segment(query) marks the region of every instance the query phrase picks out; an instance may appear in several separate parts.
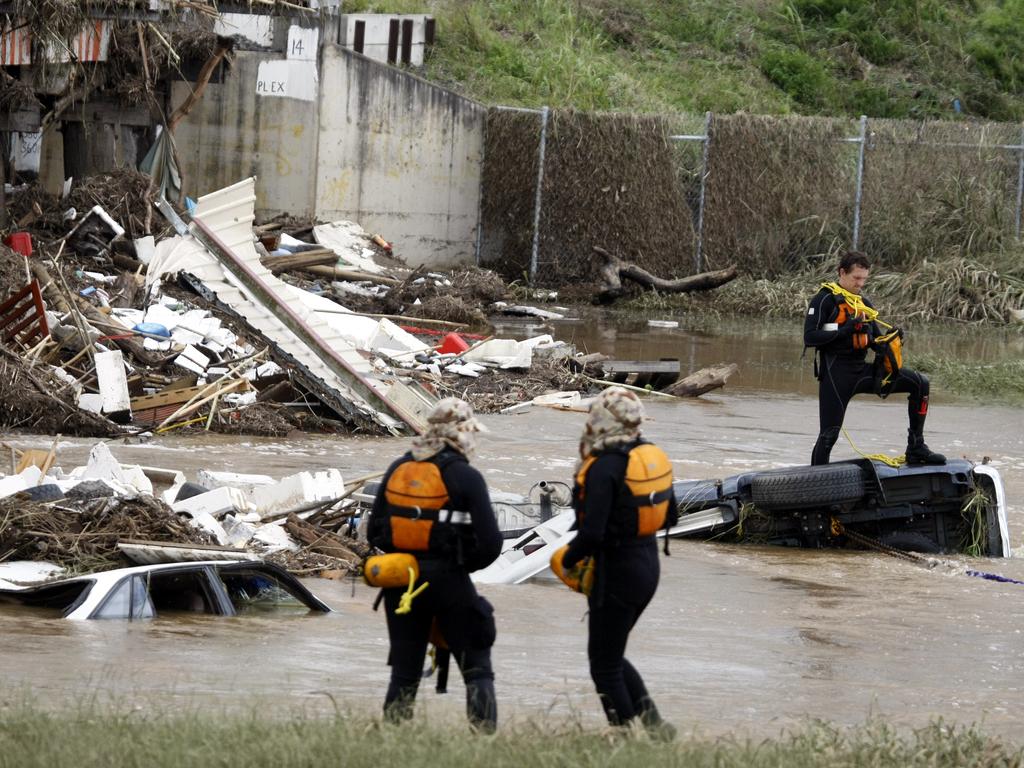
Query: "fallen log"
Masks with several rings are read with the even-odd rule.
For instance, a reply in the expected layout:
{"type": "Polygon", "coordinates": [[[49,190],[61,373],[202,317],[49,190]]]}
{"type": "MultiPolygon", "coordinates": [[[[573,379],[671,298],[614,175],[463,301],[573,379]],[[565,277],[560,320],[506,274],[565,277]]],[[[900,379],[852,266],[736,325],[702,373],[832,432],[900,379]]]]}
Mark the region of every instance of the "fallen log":
{"type": "Polygon", "coordinates": [[[325,277],[333,280],[348,281],[365,281],[388,285],[399,285],[401,281],[394,278],[352,270],[326,266],[311,266],[301,270],[320,277],[325,277]]]}
{"type": "Polygon", "coordinates": [[[630,280],[646,288],[668,293],[684,293],[710,290],[731,281],[737,277],[737,267],[731,266],[722,270],[712,271],[673,280],[658,277],[632,263],[623,261],[600,246],[594,246],[593,250],[597,257],[597,270],[601,282],[594,303],[610,304],[626,292],[621,281],[630,280]]]}
{"type": "Polygon", "coordinates": [[[661,391],[680,397],[696,397],[714,389],[723,387],[729,378],[738,372],[738,364],[720,364],[702,369],[666,387],[661,391]]]}
{"type": "Polygon", "coordinates": [[[318,249],[281,256],[261,256],[260,261],[266,267],[275,275],[292,270],[301,270],[314,266],[330,266],[336,264],[338,260],[337,254],[329,249],[318,249]]]}

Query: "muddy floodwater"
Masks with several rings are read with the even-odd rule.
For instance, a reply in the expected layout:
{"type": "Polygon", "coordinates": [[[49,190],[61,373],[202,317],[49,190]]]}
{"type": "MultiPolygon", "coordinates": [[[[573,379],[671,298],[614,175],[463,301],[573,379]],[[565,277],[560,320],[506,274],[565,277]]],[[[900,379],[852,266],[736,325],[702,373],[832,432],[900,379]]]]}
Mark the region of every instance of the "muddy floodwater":
{"type": "MultiPolygon", "coordinates": [[[[628,655],[646,679],[664,715],[686,731],[770,735],[813,716],[851,725],[879,715],[903,726],[920,725],[935,717],[975,724],[1019,742],[1024,696],[1024,587],[923,568],[871,552],[816,551],[675,541],[664,566],[660,590],[632,636],[628,655]]],[[[0,670],[5,700],[24,694],[49,707],[94,697],[141,708],[179,706],[217,711],[259,705],[267,712],[377,712],[387,679],[385,618],[371,609],[375,593],[361,584],[312,579],[306,583],[336,611],[329,615],[114,622],[69,622],[26,609],[0,608],[0,670]]],[[[666,449],[680,478],[707,478],[807,462],[818,424],[809,360],[799,361],[799,334],[650,332],[641,324],[586,322],[558,324],[558,335],[623,358],[679,357],[685,371],[715,362],[738,362],[742,370],[727,389],[698,400],[648,403],[647,435],[666,449]]],[[[494,655],[501,719],[601,722],[586,663],[584,601],[554,581],[481,589],[496,606],[499,634],[494,655]]],[[[169,437],[143,444],[111,443],[120,460],[193,471],[202,468],[281,475],[307,468],[338,467],[350,478],[382,468],[402,451],[408,441],[321,436],[278,440],[215,437],[169,437]]],[[[951,456],[989,457],[1006,482],[1014,559],[971,561],[971,567],[1024,581],[1024,410],[975,402],[936,391],[927,430],[928,443],[951,456]]],[[[524,493],[539,479],[568,481],[584,415],[538,409],[517,415],[491,415],[477,462],[494,489],[524,493]]],[[[846,426],[862,451],[901,452],[905,442],[905,402],[894,396],[890,402],[859,396],[851,407],[846,426]]],[[[453,669],[449,695],[439,696],[425,680],[419,703],[429,718],[458,718],[463,705],[461,680],[453,669]]],[[[1017,339],[982,343],[927,337],[918,342],[947,350],[959,344],[978,358],[1020,355],[1017,339]]],[[[59,461],[67,467],[85,460],[91,441],[61,440],[59,461]]],[[[49,438],[16,437],[18,447],[48,444],[49,438]]],[[[839,442],[834,458],[853,457],[849,443],[839,442]]]]}

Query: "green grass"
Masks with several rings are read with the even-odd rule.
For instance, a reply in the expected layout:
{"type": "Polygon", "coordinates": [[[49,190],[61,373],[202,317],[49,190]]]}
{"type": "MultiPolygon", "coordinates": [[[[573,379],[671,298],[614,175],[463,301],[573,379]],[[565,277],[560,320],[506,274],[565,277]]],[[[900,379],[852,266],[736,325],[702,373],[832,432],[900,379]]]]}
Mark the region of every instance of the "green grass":
{"type": "Polygon", "coordinates": [[[930,354],[916,354],[907,357],[906,365],[928,375],[937,386],[961,395],[1013,403],[1024,403],[1024,359],[1006,359],[989,363],[981,363],[930,354]]]}
{"type": "Polygon", "coordinates": [[[855,766],[933,767],[950,766],[1006,767],[1024,765],[1023,751],[973,727],[956,727],[937,722],[916,731],[899,731],[879,720],[851,729],[815,721],[772,739],[684,737],[673,743],[654,742],[640,733],[625,734],[586,730],[576,724],[554,725],[519,724],[489,737],[471,735],[463,725],[438,726],[419,722],[399,728],[382,725],[365,717],[320,719],[298,715],[283,719],[260,714],[240,715],[122,713],[87,707],[76,711],[51,713],[27,705],[0,710],[0,768],[147,766],[239,765],[248,767],[335,766],[378,768],[385,766],[487,766],[495,768],[622,766],[713,766],[717,768],[774,766],[843,768],[855,766]]]}
{"type": "Polygon", "coordinates": [[[953,100],[958,99],[965,115],[1012,121],[1024,116],[1024,0],[690,0],[685,3],[662,0],[356,0],[346,5],[346,11],[430,12],[438,19],[437,42],[424,74],[486,103],[657,112],[665,111],[836,114],[902,118],[954,117],[953,100]]]}

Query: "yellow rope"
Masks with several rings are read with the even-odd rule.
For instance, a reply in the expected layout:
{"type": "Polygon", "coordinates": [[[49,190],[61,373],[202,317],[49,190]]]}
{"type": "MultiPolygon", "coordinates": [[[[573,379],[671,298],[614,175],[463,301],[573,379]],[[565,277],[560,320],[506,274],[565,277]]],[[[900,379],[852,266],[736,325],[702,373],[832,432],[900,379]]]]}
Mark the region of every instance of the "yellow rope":
{"type": "Polygon", "coordinates": [[[417,588],[413,589],[416,576],[414,569],[410,567],[408,570],[409,574],[409,584],[406,592],[402,594],[399,604],[395,611],[396,614],[408,614],[411,610],[412,600],[421,593],[429,586],[429,582],[425,582],[417,588]]]}
{"type": "Polygon", "coordinates": [[[835,295],[842,297],[854,313],[869,322],[876,322],[880,325],[886,328],[892,328],[894,327],[878,319],[879,312],[872,307],[868,306],[860,295],[851,292],[843,288],[836,282],[821,283],[822,287],[830,291],[835,295]]]}
{"type": "Polygon", "coordinates": [[[867,454],[861,451],[855,444],[845,428],[843,428],[842,432],[855,452],[864,458],[875,461],[879,461],[892,467],[897,468],[906,463],[906,459],[905,454],[892,457],[885,454],[867,454]]]}

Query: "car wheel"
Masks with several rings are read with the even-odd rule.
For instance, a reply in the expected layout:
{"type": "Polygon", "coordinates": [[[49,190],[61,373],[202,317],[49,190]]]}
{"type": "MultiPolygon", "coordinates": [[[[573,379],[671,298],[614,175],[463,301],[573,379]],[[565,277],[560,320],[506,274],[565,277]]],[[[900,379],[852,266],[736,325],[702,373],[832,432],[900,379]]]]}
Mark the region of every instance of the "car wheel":
{"type": "Polygon", "coordinates": [[[937,543],[923,534],[916,532],[898,531],[884,534],[878,541],[883,545],[897,550],[929,554],[939,554],[941,550],[937,543]]]}
{"type": "Polygon", "coordinates": [[[840,464],[797,468],[756,474],[751,480],[751,491],[755,506],[766,509],[780,508],[794,509],[843,504],[859,500],[865,495],[864,475],[859,465],[840,464]]]}

